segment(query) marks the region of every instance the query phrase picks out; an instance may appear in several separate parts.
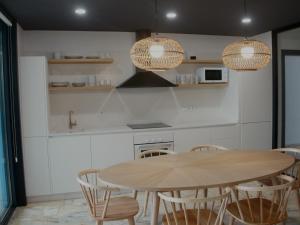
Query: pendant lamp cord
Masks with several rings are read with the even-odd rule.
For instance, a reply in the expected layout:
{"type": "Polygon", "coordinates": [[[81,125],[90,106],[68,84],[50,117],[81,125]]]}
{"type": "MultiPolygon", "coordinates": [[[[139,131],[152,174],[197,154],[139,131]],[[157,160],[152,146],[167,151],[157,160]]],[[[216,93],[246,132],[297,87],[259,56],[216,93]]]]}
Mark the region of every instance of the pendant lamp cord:
{"type": "Polygon", "coordinates": [[[158,35],[157,29],[158,27],[158,0],[154,0],[154,14],[155,12],[154,17],[155,22],[154,27],[155,31],[155,35],[158,35]]]}
{"type": "MultiPolygon", "coordinates": [[[[247,6],[247,1],[245,0],[243,0],[243,9],[244,17],[243,15],[244,19],[246,17],[248,17],[247,6]]],[[[247,39],[248,36],[248,33],[247,24],[244,24],[243,29],[243,34],[242,34],[247,41],[248,37],[247,39]]]]}
{"type": "Polygon", "coordinates": [[[247,15],[247,4],[246,0],[244,0],[244,13],[246,17],[247,15]]]}

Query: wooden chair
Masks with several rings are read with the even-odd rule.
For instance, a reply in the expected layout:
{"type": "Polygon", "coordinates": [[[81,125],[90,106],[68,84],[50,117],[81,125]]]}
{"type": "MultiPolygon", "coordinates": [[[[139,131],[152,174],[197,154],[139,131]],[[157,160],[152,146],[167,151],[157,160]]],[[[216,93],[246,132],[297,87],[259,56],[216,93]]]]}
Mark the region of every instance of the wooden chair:
{"type": "MultiPolygon", "coordinates": [[[[205,145],[199,145],[194,147],[190,150],[191,152],[202,151],[225,151],[230,149],[224,148],[226,147],[215,145],[211,145],[207,144],[205,145]]],[[[204,188],[203,191],[203,196],[206,197],[207,197],[208,193],[208,189],[206,188],[204,188]]],[[[195,197],[197,198],[199,193],[199,188],[198,190],[197,188],[195,197]]],[[[221,187],[217,188],[219,189],[219,194],[223,193],[222,192],[222,188],[221,187]]]]}
{"type": "Polygon", "coordinates": [[[194,147],[189,151],[215,151],[230,150],[226,148],[221,146],[215,145],[199,145],[194,147]]]}
{"type": "Polygon", "coordinates": [[[276,185],[271,186],[251,185],[240,185],[233,187],[232,192],[233,198],[233,202],[227,205],[227,211],[231,217],[230,225],[232,225],[235,220],[247,225],[272,225],[282,223],[284,223],[287,218],[287,212],[286,210],[289,197],[295,180],[291,177],[286,175],[281,175],[276,178],[280,182],[276,185]],[[239,193],[239,201],[237,195],[239,193]]]}
{"type": "Polygon", "coordinates": [[[101,171],[94,169],[87,169],[89,170],[84,170],[79,173],[77,179],[81,187],[84,196],[88,204],[89,210],[91,215],[96,221],[96,225],[102,225],[104,221],[108,221],[128,219],[129,225],[135,225],[134,217],[138,212],[139,208],[137,200],[133,198],[129,197],[116,197],[112,198],[110,194],[114,191],[119,191],[119,189],[111,187],[103,186],[99,186],[97,179],[97,174],[101,171]]]}
{"type": "MultiPolygon", "coordinates": [[[[137,159],[144,159],[146,158],[159,156],[164,155],[168,155],[177,154],[173,151],[167,150],[161,150],[157,149],[159,150],[149,150],[145,151],[138,155],[137,159]]],[[[147,214],[147,210],[149,198],[149,192],[147,191],[145,191],[144,196],[144,203],[143,212],[143,216],[146,216],[147,214]]],[[[137,191],[134,191],[134,198],[138,197],[137,196],[137,191]]]]}
{"type": "MultiPolygon", "coordinates": [[[[278,151],[283,153],[284,154],[288,154],[294,157],[295,157],[296,161],[295,165],[291,168],[284,172],[283,174],[288,175],[294,178],[295,180],[295,182],[293,186],[292,191],[296,194],[297,198],[297,203],[299,211],[300,211],[300,192],[299,194],[300,188],[300,149],[290,148],[282,148],[278,149],[274,149],[273,151],[278,151]]],[[[264,179],[259,181],[266,186],[272,186],[274,182],[276,183],[276,180],[268,179],[264,179]]]]}
{"type": "Polygon", "coordinates": [[[161,193],[158,194],[162,201],[165,212],[165,214],[162,219],[163,225],[224,225],[223,220],[226,209],[226,207],[230,194],[230,190],[228,187],[222,195],[206,198],[199,198],[183,197],[181,198],[169,196],[161,193]],[[180,210],[176,210],[176,203],[181,205],[180,210]]]}

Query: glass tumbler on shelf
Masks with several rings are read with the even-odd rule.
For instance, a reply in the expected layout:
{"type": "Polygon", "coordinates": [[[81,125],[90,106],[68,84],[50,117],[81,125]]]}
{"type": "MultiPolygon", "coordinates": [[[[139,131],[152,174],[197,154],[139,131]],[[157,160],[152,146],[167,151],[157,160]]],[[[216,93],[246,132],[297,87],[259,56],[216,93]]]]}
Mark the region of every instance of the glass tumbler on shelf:
{"type": "Polygon", "coordinates": [[[181,75],[180,80],[180,84],[185,84],[185,75],[181,75]]]}
{"type": "Polygon", "coordinates": [[[194,76],[194,80],[195,82],[193,83],[198,84],[199,82],[198,75],[196,73],[194,76]]]}
{"type": "Polygon", "coordinates": [[[177,74],[176,77],[175,83],[178,84],[182,83],[180,82],[181,80],[180,79],[180,75],[177,74]]]}
{"type": "Polygon", "coordinates": [[[192,80],[191,82],[191,78],[190,74],[186,74],[185,76],[186,78],[186,82],[187,84],[191,84],[192,80]]]}

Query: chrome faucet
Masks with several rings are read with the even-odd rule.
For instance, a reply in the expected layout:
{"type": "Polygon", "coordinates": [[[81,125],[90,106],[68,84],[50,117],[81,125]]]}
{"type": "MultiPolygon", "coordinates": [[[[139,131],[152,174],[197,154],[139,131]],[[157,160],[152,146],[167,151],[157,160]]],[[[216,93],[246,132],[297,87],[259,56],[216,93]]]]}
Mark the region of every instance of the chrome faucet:
{"type": "Polygon", "coordinates": [[[72,119],[72,115],[74,115],[74,111],[70,110],[69,113],[69,129],[73,129],[73,127],[77,126],[77,121],[72,119]]]}

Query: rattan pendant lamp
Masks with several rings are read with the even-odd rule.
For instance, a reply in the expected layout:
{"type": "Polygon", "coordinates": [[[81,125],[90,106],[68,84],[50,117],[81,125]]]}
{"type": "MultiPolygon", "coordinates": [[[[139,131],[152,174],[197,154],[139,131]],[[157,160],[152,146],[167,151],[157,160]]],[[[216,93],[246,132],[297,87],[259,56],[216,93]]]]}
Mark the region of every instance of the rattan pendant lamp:
{"type": "MultiPolygon", "coordinates": [[[[248,39],[247,37],[243,40],[232,43],[225,47],[224,51],[222,56],[224,65],[229,68],[233,70],[240,71],[254,71],[262,68],[266,66],[270,62],[271,54],[270,48],[264,43],[260,41],[253,39],[248,39]]],[[[246,0],[244,0],[244,15],[247,16],[247,11],[246,0]]],[[[250,21],[252,21],[249,18],[245,17],[250,21]]]]}
{"type": "MultiPolygon", "coordinates": [[[[131,60],[136,67],[149,71],[163,71],[171,69],[176,67],[180,65],[184,58],[184,51],[181,45],[176,41],[172,39],[165,37],[159,37],[156,35],[137,41],[132,47],[130,51],[131,60]]],[[[158,7],[157,0],[154,0],[155,6],[155,21],[157,25],[158,19],[158,7]]]]}

